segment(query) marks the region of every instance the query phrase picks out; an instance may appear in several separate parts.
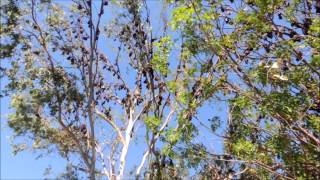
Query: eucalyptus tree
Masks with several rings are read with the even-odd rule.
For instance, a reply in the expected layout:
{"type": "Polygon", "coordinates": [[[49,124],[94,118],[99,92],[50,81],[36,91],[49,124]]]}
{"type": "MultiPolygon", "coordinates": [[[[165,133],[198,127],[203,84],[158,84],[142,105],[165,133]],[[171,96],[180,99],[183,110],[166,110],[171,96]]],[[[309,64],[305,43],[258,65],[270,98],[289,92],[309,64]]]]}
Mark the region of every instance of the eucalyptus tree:
{"type": "MultiPolygon", "coordinates": [[[[16,110],[8,118],[8,126],[14,130],[14,136],[26,138],[28,143],[17,144],[13,145],[15,153],[31,148],[43,153],[57,152],[69,162],[67,171],[75,176],[81,171],[92,179],[106,177],[110,179],[121,179],[129,174],[125,172],[128,151],[132,140],[143,132],[147,143],[145,155],[137,171],[138,175],[148,156],[154,152],[155,143],[168,124],[173,118],[177,107],[167,92],[165,79],[168,72],[167,65],[168,52],[170,47],[170,37],[152,37],[151,21],[146,2],[142,1],[123,1],[119,2],[97,1],[76,1],[63,4],[58,1],[15,1],[11,0],[2,4],[1,8],[7,17],[1,32],[2,38],[8,41],[8,46],[1,45],[3,68],[9,82],[3,93],[11,97],[11,106],[16,110]],[[112,16],[112,7],[118,7],[117,15],[112,18],[104,15],[112,16]]],[[[68,178],[68,173],[61,177],[68,178]]]]}

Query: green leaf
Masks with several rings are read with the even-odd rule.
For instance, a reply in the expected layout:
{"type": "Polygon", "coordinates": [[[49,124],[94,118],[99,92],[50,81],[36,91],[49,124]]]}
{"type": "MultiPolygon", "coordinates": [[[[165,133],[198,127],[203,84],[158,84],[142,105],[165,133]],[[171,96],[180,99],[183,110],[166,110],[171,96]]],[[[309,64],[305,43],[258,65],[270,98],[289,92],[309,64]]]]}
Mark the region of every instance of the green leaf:
{"type": "Polygon", "coordinates": [[[156,132],[159,125],[160,125],[161,121],[162,120],[154,116],[149,116],[145,119],[145,123],[147,127],[147,128],[154,132],[156,132]]]}

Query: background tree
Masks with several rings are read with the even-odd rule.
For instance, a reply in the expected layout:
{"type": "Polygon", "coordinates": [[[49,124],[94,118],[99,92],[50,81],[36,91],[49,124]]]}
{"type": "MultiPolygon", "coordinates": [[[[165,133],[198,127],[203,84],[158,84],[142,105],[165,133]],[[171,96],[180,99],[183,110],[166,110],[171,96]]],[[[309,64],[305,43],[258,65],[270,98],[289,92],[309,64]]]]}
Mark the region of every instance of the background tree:
{"type": "MultiPolygon", "coordinates": [[[[179,1],[173,11],[172,27],[182,31],[184,53],[190,55],[187,61],[193,72],[192,77],[195,81],[189,81],[191,89],[189,93],[190,102],[206,97],[204,93],[209,91],[202,87],[210,87],[213,83],[201,85],[206,82],[201,76],[205,74],[215,77],[219,85],[214,97],[210,94],[209,97],[227,100],[229,105],[229,116],[228,129],[223,135],[225,139],[225,153],[230,154],[234,162],[238,165],[233,169],[242,172],[233,174],[241,178],[264,179],[276,178],[293,179],[318,179],[319,153],[319,60],[319,3],[315,1],[269,1],[252,0],[248,1],[179,1]]],[[[186,111],[192,113],[195,107],[189,106],[186,111]]]]}

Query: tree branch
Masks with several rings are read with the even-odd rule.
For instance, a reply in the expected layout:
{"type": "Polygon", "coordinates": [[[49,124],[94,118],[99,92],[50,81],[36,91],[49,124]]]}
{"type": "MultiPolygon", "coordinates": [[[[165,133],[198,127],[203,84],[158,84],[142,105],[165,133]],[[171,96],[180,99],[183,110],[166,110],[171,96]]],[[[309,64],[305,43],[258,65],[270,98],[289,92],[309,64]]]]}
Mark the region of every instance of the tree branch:
{"type": "Polygon", "coordinates": [[[104,120],[110,125],[111,125],[114,130],[115,130],[119,137],[122,144],[125,144],[126,143],[121,131],[115,123],[101,112],[96,108],[95,111],[98,116],[104,120]]]}

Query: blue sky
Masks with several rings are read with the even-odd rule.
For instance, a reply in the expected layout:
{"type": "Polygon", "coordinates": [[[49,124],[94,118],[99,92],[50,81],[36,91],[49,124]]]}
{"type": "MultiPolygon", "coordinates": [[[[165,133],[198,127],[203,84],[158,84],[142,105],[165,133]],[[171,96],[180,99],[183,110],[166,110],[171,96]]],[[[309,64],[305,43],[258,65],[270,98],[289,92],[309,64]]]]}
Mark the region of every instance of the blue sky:
{"type": "MultiPolygon", "coordinates": [[[[5,97],[1,99],[1,165],[1,179],[44,179],[43,175],[45,168],[52,166],[52,175],[46,177],[55,177],[64,170],[66,163],[58,154],[53,153],[45,157],[39,159],[35,159],[38,154],[30,151],[24,151],[15,156],[13,156],[9,138],[12,134],[12,132],[6,125],[7,115],[14,110],[9,108],[10,102],[10,97],[5,97]]],[[[212,114],[218,115],[222,118],[223,122],[226,122],[226,117],[227,109],[226,105],[222,103],[212,102],[213,103],[208,103],[198,110],[199,114],[198,118],[205,123],[207,119],[212,118],[212,114]]],[[[196,123],[200,130],[199,133],[199,138],[196,138],[196,141],[205,142],[205,144],[209,149],[215,153],[222,153],[223,140],[213,135],[207,130],[196,123]]],[[[128,160],[127,173],[133,165],[137,163],[138,158],[139,162],[145,149],[144,146],[133,146],[127,157],[128,160]]],[[[156,20],[153,21],[154,26],[153,28],[157,29],[158,21],[160,21],[153,17],[159,16],[161,9],[160,1],[152,0],[147,2],[151,12],[151,18],[156,20]]],[[[3,89],[7,82],[7,79],[1,79],[1,89],[3,89]]],[[[108,56],[115,56],[114,52],[107,50],[108,56]]],[[[170,61],[174,61],[175,56],[171,55],[170,61]]],[[[113,15],[107,13],[112,11],[106,10],[107,14],[104,16],[113,15]]],[[[63,3],[71,1],[57,1],[63,3]]],[[[105,42],[101,40],[101,44],[105,44],[105,42]]],[[[159,37],[162,34],[158,34],[159,37]]]]}

